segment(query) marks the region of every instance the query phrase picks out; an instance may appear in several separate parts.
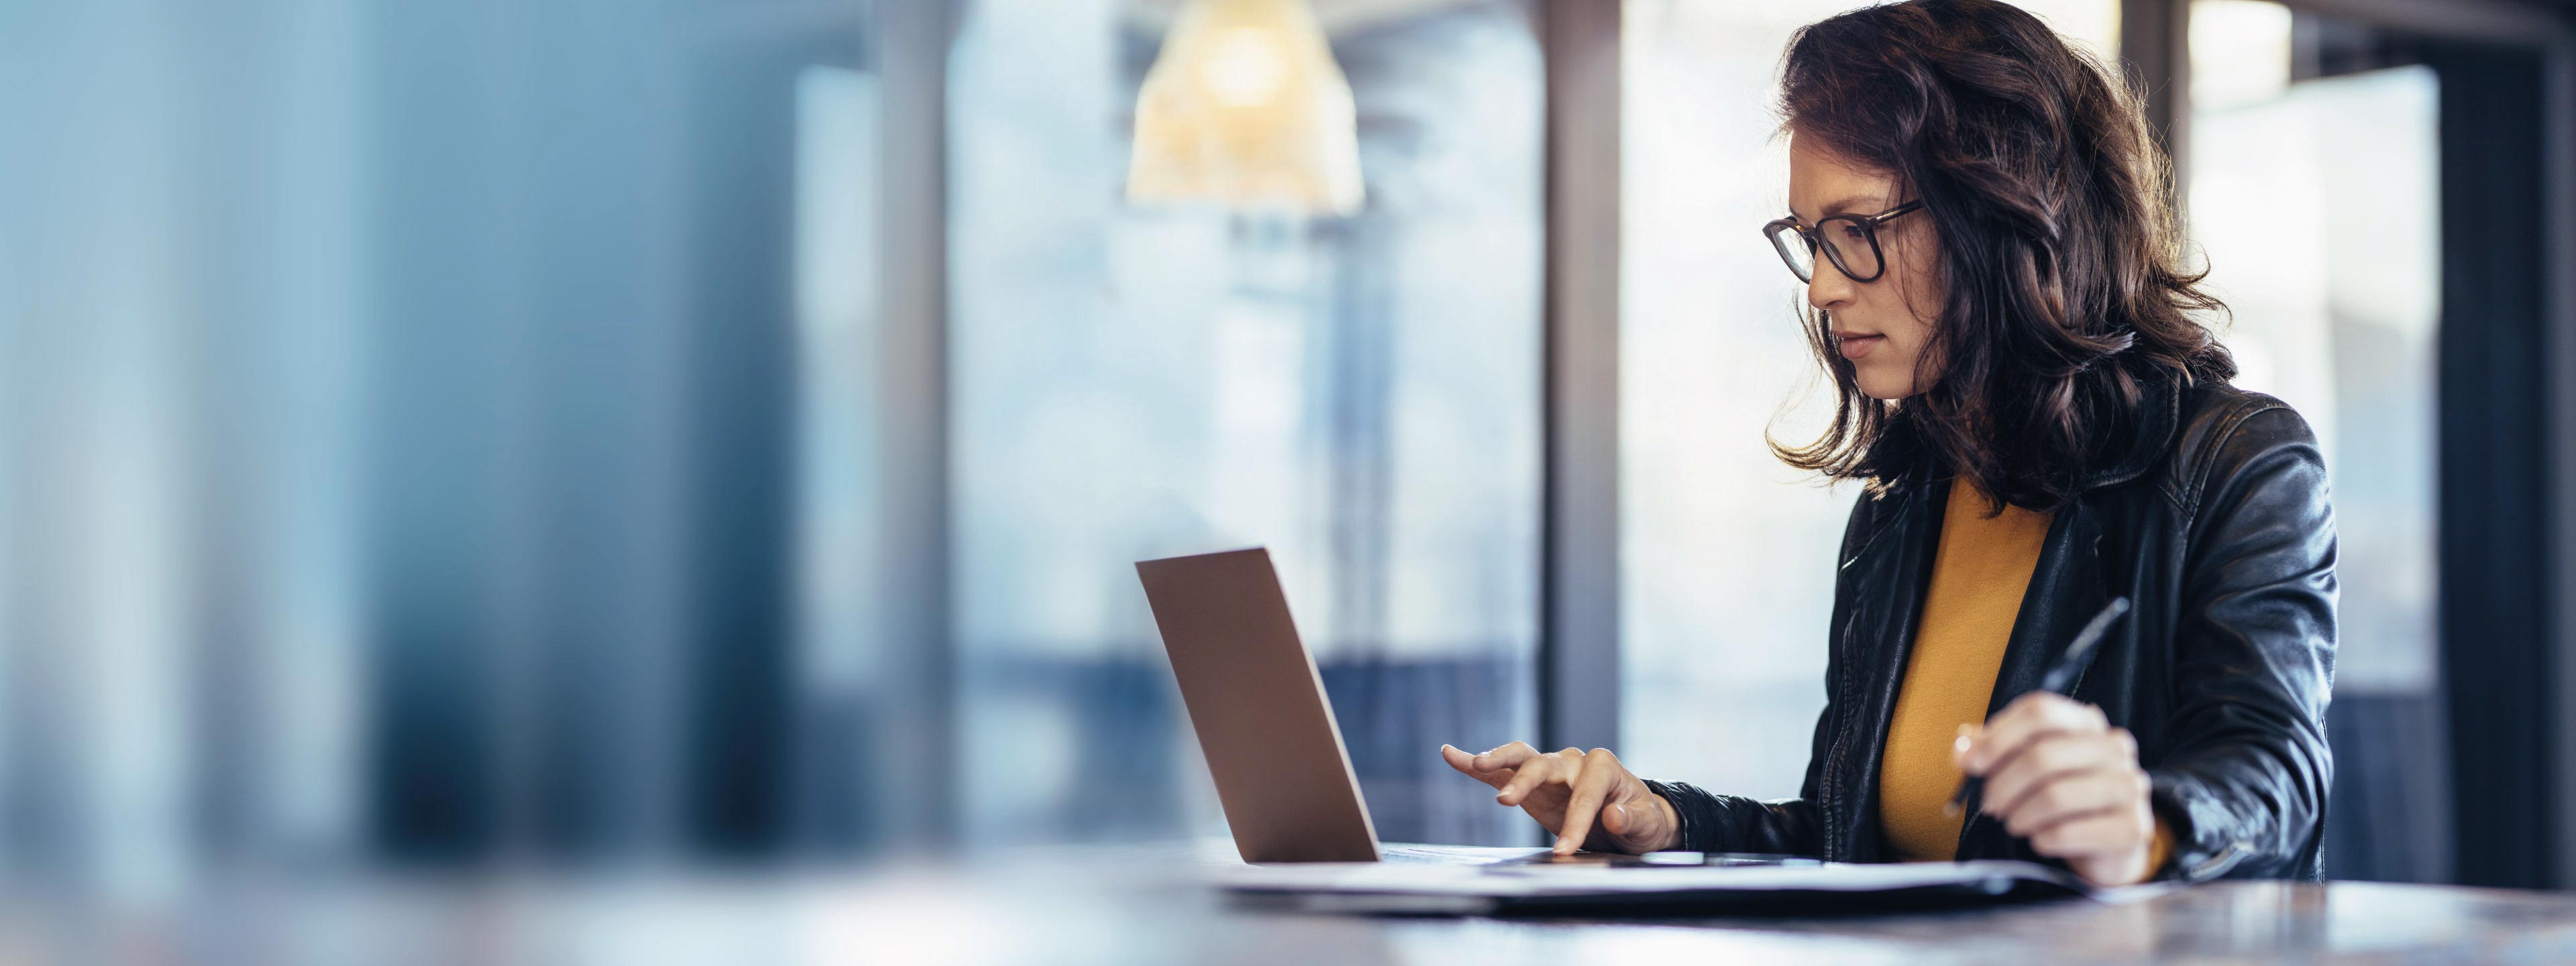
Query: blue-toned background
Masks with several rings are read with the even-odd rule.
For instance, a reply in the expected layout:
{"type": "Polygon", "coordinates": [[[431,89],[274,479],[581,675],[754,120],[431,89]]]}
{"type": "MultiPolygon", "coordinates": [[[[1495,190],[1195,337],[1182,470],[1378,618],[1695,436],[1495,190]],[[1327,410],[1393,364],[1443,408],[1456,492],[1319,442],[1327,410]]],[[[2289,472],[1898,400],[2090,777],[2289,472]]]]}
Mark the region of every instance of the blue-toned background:
{"type": "MultiPolygon", "coordinates": [[[[1218,835],[1225,829],[1130,562],[1266,544],[1322,672],[1381,837],[1395,841],[1524,844],[1537,830],[1434,753],[1539,737],[1547,510],[1548,74],[1541,3],[1590,0],[1322,0],[1315,5],[1355,97],[1366,204],[1347,218],[1133,205],[1123,197],[1135,100],[1176,0],[0,0],[0,884],[149,895],[241,870],[852,868],[959,850],[1218,835]]],[[[2553,814],[2558,749],[2525,713],[2565,715],[2544,546],[2563,487],[2544,475],[2544,252],[2532,180],[2540,107],[2499,96],[2540,61],[2258,0],[2190,1],[2182,196],[2248,386],[2288,398],[2320,431],[2336,486],[2344,594],[2329,872],[2363,878],[2545,882],[2544,860],[2483,866],[2553,814]],[[2498,768],[2456,752],[2454,729],[2527,737],[2498,768]],[[2454,808],[2510,800],[2521,820],[2454,808]]],[[[1638,772],[1766,798],[1795,794],[1822,693],[1833,542],[1856,490],[1801,481],[1764,448],[1816,425],[1795,282],[1756,233],[1786,190],[1768,87],[1789,32],[1849,1],[1623,0],[1617,70],[1619,221],[1618,251],[1615,492],[1588,495],[1617,513],[1616,639],[1553,642],[1615,665],[1620,753],[1638,772]]],[[[2035,0],[2025,5],[2099,56],[2122,51],[2120,0],[2035,0]]]]}

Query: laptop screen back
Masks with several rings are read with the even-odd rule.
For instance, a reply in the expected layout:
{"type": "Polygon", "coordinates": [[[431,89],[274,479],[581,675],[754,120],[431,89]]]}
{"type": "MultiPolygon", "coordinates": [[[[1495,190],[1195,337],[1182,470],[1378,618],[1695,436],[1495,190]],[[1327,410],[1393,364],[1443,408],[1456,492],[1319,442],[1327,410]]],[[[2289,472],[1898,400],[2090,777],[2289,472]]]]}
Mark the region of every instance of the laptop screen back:
{"type": "Polygon", "coordinates": [[[1239,851],[1247,862],[1376,861],[1377,841],[1314,662],[1301,644],[1266,549],[1254,549],[1144,561],[1136,565],[1239,851]]]}

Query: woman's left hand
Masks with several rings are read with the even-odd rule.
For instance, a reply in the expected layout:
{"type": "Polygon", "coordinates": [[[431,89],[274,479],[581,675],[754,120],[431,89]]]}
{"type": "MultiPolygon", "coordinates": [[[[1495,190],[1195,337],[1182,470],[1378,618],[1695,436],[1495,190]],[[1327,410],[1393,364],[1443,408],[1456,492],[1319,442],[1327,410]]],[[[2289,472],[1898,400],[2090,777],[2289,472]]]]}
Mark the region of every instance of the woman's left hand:
{"type": "Polygon", "coordinates": [[[1967,774],[1985,776],[1981,810],[2003,822],[2010,833],[2028,839],[2036,852],[2066,861],[2074,872],[2098,886],[2128,885],[2146,880],[2156,821],[2149,803],[2150,780],[2138,763],[2136,740],[2124,729],[2108,727],[2101,709],[2051,693],[2035,692],[2018,697],[1984,725],[1963,725],[1953,750],[1954,760],[1967,774]]]}

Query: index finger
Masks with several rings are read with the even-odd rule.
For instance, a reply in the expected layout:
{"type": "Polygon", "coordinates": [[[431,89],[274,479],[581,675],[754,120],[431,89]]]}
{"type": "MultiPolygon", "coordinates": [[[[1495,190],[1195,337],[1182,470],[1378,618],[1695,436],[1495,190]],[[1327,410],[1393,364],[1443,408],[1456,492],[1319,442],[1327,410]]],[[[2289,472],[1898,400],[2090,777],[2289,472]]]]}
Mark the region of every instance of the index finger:
{"type": "Polygon", "coordinates": [[[2094,733],[2107,729],[2107,720],[2098,707],[2046,692],[2035,692],[2018,697],[1985,725],[1962,762],[1962,769],[1973,776],[1987,774],[2020,752],[2039,736],[2055,733],[2094,733]]]}
{"type": "Polygon", "coordinates": [[[1614,768],[1603,767],[1602,756],[1609,754],[1600,748],[1585,755],[1585,766],[1578,775],[1558,830],[1560,835],[1551,848],[1554,853],[1564,855],[1579,850],[1586,841],[1614,776],[1614,768]]]}

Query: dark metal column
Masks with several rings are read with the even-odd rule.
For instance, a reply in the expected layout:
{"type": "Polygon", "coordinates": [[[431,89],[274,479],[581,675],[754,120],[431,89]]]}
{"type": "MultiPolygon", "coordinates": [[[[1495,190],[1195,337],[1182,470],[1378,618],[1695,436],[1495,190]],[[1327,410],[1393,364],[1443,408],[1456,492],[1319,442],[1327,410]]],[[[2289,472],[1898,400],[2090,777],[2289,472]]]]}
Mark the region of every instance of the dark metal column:
{"type": "Polygon", "coordinates": [[[2189,65],[2188,31],[2190,0],[2122,0],[2119,55],[2135,73],[2145,87],[2144,111],[2151,129],[2166,146],[2172,160],[2177,206],[2182,205],[2189,145],[2189,65]]]}
{"type": "Polygon", "coordinates": [[[959,677],[951,620],[951,534],[947,334],[946,74],[960,6],[955,0],[910,0],[877,5],[884,98],[881,291],[884,302],[880,403],[888,417],[882,425],[884,581],[874,598],[884,603],[883,641],[893,655],[896,680],[908,683],[909,701],[888,710],[890,765],[908,787],[889,801],[889,832],[899,841],[926,841],[952,836],[958,762],[954,708],[959,677]]]}
{"type": "Polygon", "coordinates": [[[1618,368],[1620,179],[1620,3],[1600,0],[1544,0],[1538,10],[1546,75],[1545,508],[1542,562],[1539,728],[1543,748],[1616,746],[1619,734],[1620,616],[1618,368]]]}

